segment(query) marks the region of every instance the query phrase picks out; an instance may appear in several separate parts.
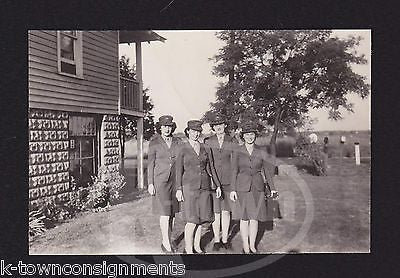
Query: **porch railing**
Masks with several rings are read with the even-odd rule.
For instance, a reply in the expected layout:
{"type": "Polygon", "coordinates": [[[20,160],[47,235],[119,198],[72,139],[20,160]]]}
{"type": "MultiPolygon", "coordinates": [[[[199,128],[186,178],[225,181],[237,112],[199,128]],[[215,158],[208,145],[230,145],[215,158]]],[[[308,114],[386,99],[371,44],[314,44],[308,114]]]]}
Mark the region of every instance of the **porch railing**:
{"type": "Polygon", "coordinates": [[[120,77],[120,97],[121,103],[120,101],[121,108],[129,110],[140,111],[139,102],[139,82],[133,79],[126,78],[122,77],[120,77]]]}

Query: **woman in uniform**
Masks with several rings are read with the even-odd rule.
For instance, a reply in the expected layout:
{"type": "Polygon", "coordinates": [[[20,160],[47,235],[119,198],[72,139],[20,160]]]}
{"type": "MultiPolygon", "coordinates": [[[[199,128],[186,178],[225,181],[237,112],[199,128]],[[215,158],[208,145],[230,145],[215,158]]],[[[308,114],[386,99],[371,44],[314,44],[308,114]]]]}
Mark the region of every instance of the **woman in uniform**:
{"type": "Polygon", "coordinates": [[[177,188],[176,197],[178,201],[183,202],[182,207],[182,214],[183,218],[186,223],[184,236],[185,240],[185,249],[184,253],[190,254],[197,253],[204,253],[200,246],[201,230],[201,225],[208,222],[209,223],[214,221],[212,205],[212,190],[216,188],[216,197],[219,198],[221,194],[221,188],[213,165],[212,156],[209,147],[198,141],[202,131],[202,121],[192,120],[187,123],[185,134],[188,139],[181,147],[178,156],[176,164],[176,184],[177,188]],[[212,176],[213,184],[211,181],[212,176]]]}
{"type": "Polygon", "coordinates": [[[165,115],[160,117],[156,125],[157,135],[149,142],[148,163],[148,192],[153,196],[152,201],[152,207],[153,213],[160,215],[160,224],[162,239],[161,248],[164,253],[171,253],[176,252],[171,245],[171,233],[175,215],[179,210],[179,205],[175,197],[175,164],[180,140],[172,135],[177,126],[173,120],[173,116],[165,115]]]}
{"type": "Polygon", "coordinates": [[[257,124],[250,122],[245,122],[240,133],[241,138],[245,143],[237,147],[233,154],[232,163],[232,178],[231,183],[232,191],[230,195],[231,200],[236,202],[235,215],[233,217],[240,220],[240,232],[243,244],[243,253],[258,253],[255,244],[258,230],[258,221],[267,221],[267,212],[265,196],[271,194],[274,198],[278,196],[274,186],[273,179],[274,169],[273,164],[266,151],[261,147],[255,144],[257,129],[257,124]],[[263,173],[267,183],[264,183],[263,173]]]}
{"type": "Polygon", "coordinates": [[[231,179],[231,162],[233,150],[238,141],[225,133],[227,125],[225,119],[218,115],[210,124],[211,128],[216,134],[205,139],[204,142],[210,147],[214,163],[214,165],[217,175],[222,187],[222,194],[221,198],[216,198],[216,194],[213,192],[213,206],[215,219],[212,225],[214,236],[214,240],[213,251],[219,251],[219,248],[232,249],[231,243],[228,240],[228,234],[230,223],[231,213],[231,209],[234,205],[230,199],[230,195],[231,189],[230,185],[231,179]],[[220,233],[222,229],[222,242],[220,233]]]}

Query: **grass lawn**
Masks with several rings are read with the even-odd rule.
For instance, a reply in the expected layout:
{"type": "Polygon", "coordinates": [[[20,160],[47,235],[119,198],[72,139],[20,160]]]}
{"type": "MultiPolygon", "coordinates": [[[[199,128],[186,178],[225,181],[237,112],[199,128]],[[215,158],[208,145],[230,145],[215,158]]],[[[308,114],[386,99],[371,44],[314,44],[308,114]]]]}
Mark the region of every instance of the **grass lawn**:
{"type": "MultiPolygon", "coordinates": [[[[311,252],[370,252],[370,160],[362,161],[362,165],[356,166],[353,159],[329,159],[328,177],[316,177],[299,170],[299,176],[306,184],[313,197],[305,199],[295,180],[287,176],[275,176],[276,186],[280,193],[280,203],[283,219],[277,219],[273,222],[259,223],[260,237],[258,248],[261,253],[288,252],[306,253],[311,252]],[[292,245],[288,244],[298,233],[305,219],[306,209],[311,203],[313,207],[313,218],[311,224],[298,244],[292,245]]],[[[151,213],[151,197],[145,192],[131,190],[125,197],[122,203],[114,206],[103,212],[86,212],[79,216],[50,230],[30,243],[30,254],[161,254],[160,246],[161,240],[158,217],[151,213]]],[[[177,241],[179,251],[183,251],[183,221],[178,213],[172,237],[177,241]]],[[[233,222],[231,229],[232,244],[234,249],[231,253],[241,253],[241,241],[237,222],[233,222]]],[[[204,233],[202,243],[207,252],[212,252],[212,229],[203,229],[204,233]]],[[[220,251],[221,255],[228,252],[220,251]]]]}

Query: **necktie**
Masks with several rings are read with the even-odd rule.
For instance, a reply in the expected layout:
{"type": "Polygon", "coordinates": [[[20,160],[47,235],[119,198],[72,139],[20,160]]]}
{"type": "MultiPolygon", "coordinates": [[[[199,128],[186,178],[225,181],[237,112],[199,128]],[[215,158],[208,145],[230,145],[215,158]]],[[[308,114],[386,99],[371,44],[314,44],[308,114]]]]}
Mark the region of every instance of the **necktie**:
{"type": "Polygon", "coordinates": [[[217,139],[218,139],[219,147],[222,148],[223,141],[224,137],[222,136],[218,136],[217,139]]]}
{"type": "Polygon", "coordinates": [[[168,146],[169,147],[170,147],[172,142],[172,138],[170,137],[164,137],[164,139],[166,143],[168,146]]]}

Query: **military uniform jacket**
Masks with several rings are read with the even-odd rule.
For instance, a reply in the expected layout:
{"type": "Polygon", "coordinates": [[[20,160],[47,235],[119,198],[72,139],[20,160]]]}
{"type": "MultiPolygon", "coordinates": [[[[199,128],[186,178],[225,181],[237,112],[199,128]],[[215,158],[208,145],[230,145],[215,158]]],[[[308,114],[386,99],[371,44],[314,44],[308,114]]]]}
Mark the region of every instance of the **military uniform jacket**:
{"type": "Polygon", "coordinates": [[[206,190],[212,190],[216,188],[216,186],[220,186],[214,166],[210,148],[206,145],[200,142],[200,151],[198,156],[189,142],[184,142],[180,146],[176,164],[176,185],[177,189],[182,189],[183,186],[195,190],[201,189],[206,190]],[[211,183],[211,176],[214,182],[215,183],[211,183]]]}
{"type": "Polygon", "coordinates": [[[232,165],[231,186],[233,191],[247,192],[251,190],[261,191],[270,190],[275,190],[273,180],[274,168],[272,160],[266,151],[260,146],[254,144],[254,148],[252,154],[250,155],[244,144],[242,145],[238,145],[232,156],[232,165]],[[265,177],[268,187],[265,186],[264,177],[265,177]]]}
{"type": "Polygon", "coordinates": [[[233,151],[236,147],[237,143],[236,139],[235,139],[230,136],[225,134],[222,146],[220,148],[218,140],[217,135],[214,135],[210,137],[206,138],[204,142],[210,147],[214,163],[214,166],[219,180],[222,185],[230,185],[231,181],[231,163],[233,151]]]}
{"type": "Polygon", "coordinates": [[[173,136],[171,146],[169,149],[167,144],[160,135],[155,137],[149,142],[148,161],[148,184],[153,184],[157,185],[160,184],[165,183],[171,178],[175,178],[175,164],[179,149],[180,139],[173,136]]]}

